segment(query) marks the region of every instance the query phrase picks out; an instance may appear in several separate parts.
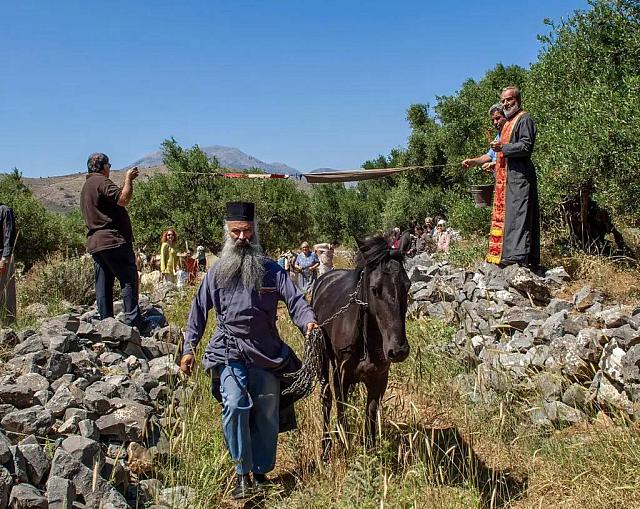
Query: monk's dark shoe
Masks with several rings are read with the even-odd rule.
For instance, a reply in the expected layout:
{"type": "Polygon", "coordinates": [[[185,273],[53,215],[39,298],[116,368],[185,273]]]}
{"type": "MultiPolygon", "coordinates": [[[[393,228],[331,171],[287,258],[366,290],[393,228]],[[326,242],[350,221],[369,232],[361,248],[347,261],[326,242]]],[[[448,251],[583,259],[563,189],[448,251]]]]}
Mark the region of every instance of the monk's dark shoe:
{"type": "Polygon", "coordinates": [[[251,480],[249,474],[237,474],[236,480],[236,484],[234,488],[231,493],[232,499],[240,499],[247,498],[253,495],[253,488],[251,480]]]}
{"type": "Polygon", "coordinates": [[[270,485],[271,487],[271,482],[267,479],[265,474],[258,473],[254,473],[253,476],[254,487],[256,492],[262,493],[267,490],[270,485]]]}

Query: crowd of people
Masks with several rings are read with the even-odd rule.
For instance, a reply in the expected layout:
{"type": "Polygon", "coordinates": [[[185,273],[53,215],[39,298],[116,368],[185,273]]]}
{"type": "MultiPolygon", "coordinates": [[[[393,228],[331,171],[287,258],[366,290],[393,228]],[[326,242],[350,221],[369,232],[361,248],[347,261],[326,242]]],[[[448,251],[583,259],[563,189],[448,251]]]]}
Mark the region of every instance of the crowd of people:
{"type": "Polygon", "coordinates": [[[399,227],[395,227],[392,231],[387,234],[388,241],[392,249],[396,249],[406,256],[412,257],[424,253],[448,253],[452,241],[459,240],[459,233],[447,225],[445,220],[439,216],[434,217],[426,217],[423,224],[413,221],[407,229],[403,232],[399,227]]]}

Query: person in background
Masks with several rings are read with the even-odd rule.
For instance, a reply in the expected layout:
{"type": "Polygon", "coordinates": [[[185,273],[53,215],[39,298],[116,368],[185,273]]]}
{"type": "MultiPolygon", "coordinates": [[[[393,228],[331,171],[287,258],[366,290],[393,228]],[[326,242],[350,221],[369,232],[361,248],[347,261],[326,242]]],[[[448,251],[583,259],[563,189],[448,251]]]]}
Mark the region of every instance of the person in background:
{"type": "Polygon", "coordinates": [[[197,262],[198,270],[202,272],[206,272],[207,269],[206,254],[204,246],[200,245],[198,245],[196,249],[196,258],[197,262]]]}
{"type": "Polygon", "coordinates": [[[94,260],[97,309],[101,319],[114,316],[113,307],[113,287],[115,279],[119,280],[121,288],[125,318],[124,322],[128,325],[137,327],[143,335],[148,334],[154,326],[153,322],[142,317],[138,304],[139,282],[133,246],[133,233],[130,219],[126,210],[133,193],[133,181],[138,177],[138,167],[133,167],[126,172],[123,187],[119,188],[109,177],[111,165],[107,156],[102,153],[94,153],[87,160],[88,173],[80,195],[80,207],[88,231],[86,244],[87,252],[91,254],[94,260]]]}
{"type": "Polygon", "coordinates": [[[176,283],[176,273],[179,267],[176,247],[177,235],[173,229],[170,229],[163,233],[160,254],[160,270],[166,282],[176,283]]]}
{"type": "Polygon", "coordinates": [[[390,237],[390,246],[391,248],[396,250],[400,248],[400,245],[401,231],[399,227],[394,227],[390,237]]]}
{"type": "Polygon", "coordinates": [[[295,262],[295,269],[299,274],[299,279],[298,284],[301,290],[306,294],[310,293],[317,278],[317,270],[320,264],[318,257],[314,252],[310,250],[309,244],[306,241],[301,244],[301,251],[297,256],[295,262]]]}
{"type": "Polygon", "coordinates": [[[424,230],[422,226],[418,225],[415,228],[415,254],[417,255],[421,254],[425,252],[427,248],[427,242],[424,234],[424,230]]]}
{"type": "Polygon", "coordinates": [[[15,322],[16,318],[16,287],[15,274],[14,251],[17,235],[15,217],[12,208],[4,204],[0,203],[0,237],[2,240],[2,252],[0,260],[0,324],[5,325],[15,322]]]}
{"type": "Polygon", "coordinates": [[[426,217],[424,223],[424,225],[425,233],[429,235],[430,237],[433,233],[434,229],[434,222],[432,217],[426,217]]]}
{"type": "Polygon", "coordinates": [[[319,259],[320,263],[319,270],[319,276],[331,271],[334,267],[333,261],[335,252],[335,248],[339,245],[337,240],[334,240],[329,243],[322,243],[314,245],[314,251],[317,255],[319,259]]]}
{"type": "MultiPolygon", "coordinates": [[[[494,172],[495,170],[495,163],[497,158],[497,154],[491,147],[487,153],[477,157],[463,160],[461,165],[466,169],[481,166],[483,170],[494,172]]],[[[489,113],[492,123],[497,131],[497,135],[493,141],[499,141],[501,130],[507,120],[501,103],[497,103],[490,107],[489,113]]]]}
{"type": "Polygon", "coordinates": [[[184,259],[185,261],[185,267],[187,274],[187,283],[192,286],[196,284],[197,276],[199,265],[197,259],[193,257],[192,251],[189,248],[184,259]]]}
{"type": "Polygon", "coordinates": [[[436,229],[436,233],[434,237],[436,241],[436,252],[449,253],[450,236],[446,229],[446,225],[445,220],[441,219],[437,221],[436,229]]]}

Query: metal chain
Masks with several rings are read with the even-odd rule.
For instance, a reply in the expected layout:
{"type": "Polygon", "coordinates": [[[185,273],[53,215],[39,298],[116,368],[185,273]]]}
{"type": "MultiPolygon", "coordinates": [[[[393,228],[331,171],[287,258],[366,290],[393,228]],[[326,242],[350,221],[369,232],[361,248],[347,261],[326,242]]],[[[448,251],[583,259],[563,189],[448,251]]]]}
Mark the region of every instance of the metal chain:
{"type": "Polygon", "coordinates": [[[363,269],[355,289],[350,295],[346,303],[342,306],[332,315],[321,323],[305,337],[302,366],[298,371],[291,373],[285,374],[284,377],[294,379],[290,387],[284,390],[283,394],[297,393],[303,395],[300,397],[306,397],[312,393],[318,381],[326,383],[322,370],[324,363],[326,354],[324,333],[321,329],[346,312],[349,307],[354,303],[365,308],[368,308],[368,303],[358,298],[365,270],[363,269]]]}

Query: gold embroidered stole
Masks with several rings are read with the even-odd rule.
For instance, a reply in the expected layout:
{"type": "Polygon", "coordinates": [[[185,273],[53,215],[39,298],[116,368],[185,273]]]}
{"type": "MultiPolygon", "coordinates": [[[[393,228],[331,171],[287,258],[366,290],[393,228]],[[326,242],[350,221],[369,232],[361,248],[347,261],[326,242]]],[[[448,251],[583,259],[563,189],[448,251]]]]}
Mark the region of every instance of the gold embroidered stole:
{"type": "MultiPolygon", "coordinates": [[[[489,237],[489,244],[488,253],[486,259],[489,263],[499,264],[502,258],[504,235],[506,204],[506,197],[508,166],[508,161],[502,151],[497,152],[494,192],[491,227],[489,237]]],[[[516,116],[506,122],[501,131],[500,141],[503,145],[509,143],[513,129],[519,120],[525,112],[521,110],[516,116]]]]}

